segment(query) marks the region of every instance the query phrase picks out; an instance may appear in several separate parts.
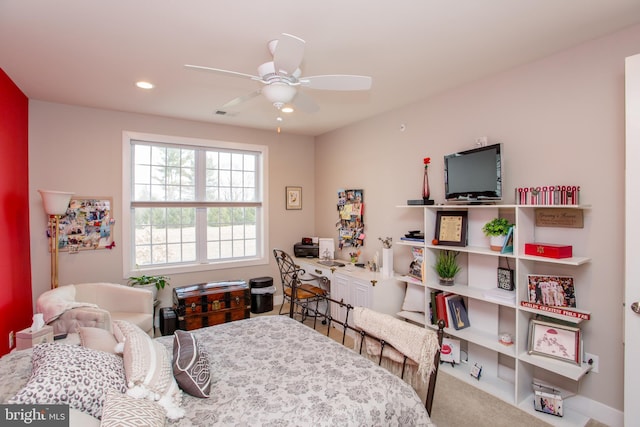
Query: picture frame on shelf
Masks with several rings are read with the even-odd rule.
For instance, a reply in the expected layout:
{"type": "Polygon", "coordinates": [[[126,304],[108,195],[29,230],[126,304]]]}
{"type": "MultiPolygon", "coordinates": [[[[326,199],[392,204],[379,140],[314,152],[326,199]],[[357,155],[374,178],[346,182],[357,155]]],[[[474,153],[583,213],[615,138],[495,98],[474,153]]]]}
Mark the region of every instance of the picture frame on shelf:
{"type": "Polygon", "coordinates": [[[501,267],[497,267],[497,287],[505,290],[512,291],[515,289],[514,278],[514,270],[509,268],[501,267]]]}
{"type": "Polygon", "coordinates": [[[579,328],[542,321],[535,319],[530,319],[529,326],[529,338],[528,353],[534,355],[539,355],[563,361],[577,365],[580,365],[581,330],[579,328]]]}
{"type": "Polygon", "coordinates": [[[455,246],[467,247],[467,231],[468,223],[466,211],[437,211],[436,224],[434,241],[435,239],[438,245],[455,246]]]}
{"type": "Polygon", "coordinates": [[[576,308],[576,297],[575,293],[574,280],[572,276],[541,275],[542,274],[527,274],[528,292],[528,302],[553,307],[559,307],[576,308]]]}
{"type": "Polygon", "coordinates": [[[286,186],[286,210],[302,210],[302,187],[296,186],[286,186]]]}

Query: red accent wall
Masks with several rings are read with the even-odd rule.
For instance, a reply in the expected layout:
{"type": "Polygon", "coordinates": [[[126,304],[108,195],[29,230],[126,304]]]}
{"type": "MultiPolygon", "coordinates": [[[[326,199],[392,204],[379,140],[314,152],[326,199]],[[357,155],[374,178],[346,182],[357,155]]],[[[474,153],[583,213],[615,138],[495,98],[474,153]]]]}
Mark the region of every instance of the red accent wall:
{"type": "Polygon", "coordinates": [[[17,332],[31,325],[33,312],[30,257],[28,158],[28,99],[1,68],[0,71],[0,356],[9,352],[9,331],[17,332]]]}

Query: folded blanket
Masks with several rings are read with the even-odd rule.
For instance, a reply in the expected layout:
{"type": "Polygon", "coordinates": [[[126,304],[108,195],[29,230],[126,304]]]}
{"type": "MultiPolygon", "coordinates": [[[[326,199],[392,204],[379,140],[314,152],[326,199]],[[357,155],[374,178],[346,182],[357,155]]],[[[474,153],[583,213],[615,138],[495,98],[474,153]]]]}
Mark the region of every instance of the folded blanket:
{"type": "MultiPolygon", "coordinates": [[[[418,373],[425,381],[435,369],[434,358],[439,348],[436,332],[401,320],[386,314],[381,313],[362,307],[355,307],[353,311],[354,326],[377,338],[387,342],[418,365],[418,373]]],[[[380,355],[380,344],[372,340],[365,340],[368,354],[380,355]]],[[[396,360],[398,356],[390,352],[388,357],[396,360]]],[[[359,344],[360,339],[356,339],[357,345],[359,344]]],[[[386,348],[383,356],[387,356],[386,348]]]]}
{"type": "Polygon", "coordinates": [[[78,307],[89,307],[98,308],[97,304],[75,301],[75,286],[71,285],[65,285],[44,293],[39,298],[38,297],[36,311],[43,314],[44,322],[48,323],[56,319],[69,310],[78,307]]]}

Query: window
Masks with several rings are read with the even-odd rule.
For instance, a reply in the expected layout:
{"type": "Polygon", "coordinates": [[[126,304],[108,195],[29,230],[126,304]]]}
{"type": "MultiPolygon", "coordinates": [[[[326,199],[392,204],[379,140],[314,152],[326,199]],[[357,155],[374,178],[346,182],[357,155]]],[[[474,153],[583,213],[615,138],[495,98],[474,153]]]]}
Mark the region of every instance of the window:
{"type": "Polygon", "coordinates": [[[123,249],[125,277],[136,271],[182,272],[234,267],[267,263],[265,256],[265,177],[267,149],[263,146],[132,133],[125,131],[123,141],[123,204],[131,215],[123,214],[123,235],[126,245],[123,249]]]}

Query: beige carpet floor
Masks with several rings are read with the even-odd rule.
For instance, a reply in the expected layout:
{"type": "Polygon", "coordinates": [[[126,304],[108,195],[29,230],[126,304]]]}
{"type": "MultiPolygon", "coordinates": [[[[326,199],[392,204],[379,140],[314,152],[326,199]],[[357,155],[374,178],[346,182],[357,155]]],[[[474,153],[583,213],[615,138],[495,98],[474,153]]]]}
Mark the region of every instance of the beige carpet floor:
{"type": "MultiPolygon", "coordinates": [[[[499,399],[440,370],[438,376],[431,418],[438,427],[460,427],[464,426],[483,427],[549,427],[555,425],[556,417],[549,415],[549,422],[533,416],[499,399]]],[[[334,329],[332,329],[329,336],[340,343],[343,335],[334,329]]],[[[606,425],[591,419],[585,426],[590,427],[607,427],[606,425]]],[[[259,314],[252,313],[252,317],[257,316],[278,314],[279,306],[275,306],[273,311],[259,314]]],[[[352,341],[348,336],[345,344],[351,349],[352,341]]],[[[326,329],[319,324],[317,329],[326,334],[326,329]]],[[[312,327],[312,320],[308,320],[304,322],[312,327]]]]}

